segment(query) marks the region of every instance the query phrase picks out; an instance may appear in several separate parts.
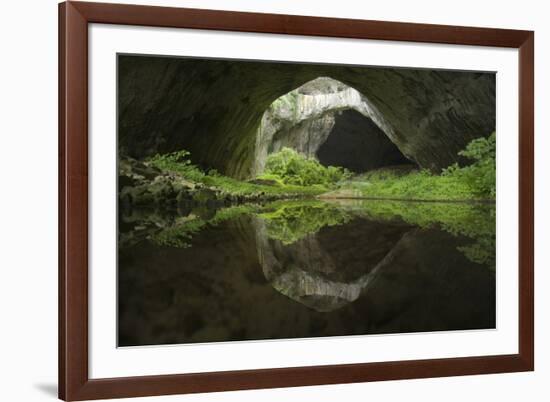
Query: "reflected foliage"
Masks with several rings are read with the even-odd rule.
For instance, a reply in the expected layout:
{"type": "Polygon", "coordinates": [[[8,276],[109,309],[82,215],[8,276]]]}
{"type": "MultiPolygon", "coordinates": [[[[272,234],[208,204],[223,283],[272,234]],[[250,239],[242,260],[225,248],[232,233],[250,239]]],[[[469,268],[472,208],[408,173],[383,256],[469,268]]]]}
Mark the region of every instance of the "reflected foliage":
{"type": "Polygon", "coordinates": [[[348,222],[352,219],[352,215],[344,210],[333,205],[319,201],[313,201],[291,202],[276,202],[266,207],[267,211],[259,213],[258,216],[266,222],[268,238],[278,240],[287,245],[295,242],[309,235],[317,232],[322,228],[326,226],[331,226],[340,225],[348,222]]]}
{"type": "Polygon", "coordinates": [[[254,205],[240,205],[232,207],[219,209],[210,219],[193,214],[183,217],[178,217],[170,226],[163,228],[152,235],[149,239],[154,243],[161,246],[184,248],[190,247],[193,235],[204,229],[206,225],[215,226],[224,221],[232,219],[244,214],[254,213],[258,207],[254,205]]]}
{"type": "Polygon", "coordinates": [[[163,246],[185,248],[190,246],[193,235],[204,229],[206,225],[215,226],[224,221],[236,218],[242,215],[256,216],[266,222],[268,237],[280,241],[284,244],[290,244],[318,231],[325,226],[332,226],[347,223],[352,219],[352,215],[337,206],[314,200],[306,201],[288,201],[274,202],[263,206],[254,204],[248,204],[219,209],[209,218],[202,217],[195,214],[178,217],[168,226],[161,229],[149,237],[155,244],[163,246]]]}
{"type": "MultiPolygon", "coordinates": [[[[398,220],[420,228],[438,227],[455,236],[465,237],[467,242],[457,248],[470,260],[494,269],[495,265],[496,229],[496,214],[494,204],[488,204],[384,201],[380,200],[336,200],[330,201],[310,200],[277,201],[266,204],[246,204],[218,209],[193,210],[185,215],[180,215],[169,221],[159,219],[155,214],[147,215],[149,218],[134,222],[136,232],[146,232],[145,238],[160,246],[183,248],[191,247],[193,235],[207,228],[243,215],[259,218],[265,223],[268,238],[289,245],[317,232],[325,227],[343,225],[354,219],[361,218],[380,222],[398,220]],[[146,226],[148,231],[142,231],[146,226]]],[[[124,233],[124,239],[128,237],[128,233],[124,233]]]]}
{"type": "Polygon", "coordinates": [[[464,236],[473,241],[469,244],[458,248],[471,261],[488,266],[494,269],[495,265],[496,235],[496,213],[494,204],[438,203],[429,202],[423,203],[380,201],[373,200],[369,201],[358,201],[355,210],[374,219],[401,219],[408,223],[424,228],[431,227],[437,225],[442,229],[456,236],[464,236]]]}

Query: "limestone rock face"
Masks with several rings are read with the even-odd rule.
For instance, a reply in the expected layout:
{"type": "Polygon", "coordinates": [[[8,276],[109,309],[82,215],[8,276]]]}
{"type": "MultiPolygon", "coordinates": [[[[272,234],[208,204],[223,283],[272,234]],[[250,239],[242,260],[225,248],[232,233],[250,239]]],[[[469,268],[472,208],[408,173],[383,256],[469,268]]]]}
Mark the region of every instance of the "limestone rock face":
{"type": "MultiPolygon", "coordinates": [[[[368,139],[369,133],[375,131],[391,147],[395,147],[390,139],[394,136],[391,126],[368,100],[356,90],[340,82],[327,77],[320,77],[303,85],[299,88],[276,100],[264,114],[257,135],[255,156],[252,174],[262,173],[268,154],[279,151],[283,147],[292,148],[311,157],[317,157],[317,152],[333,132],[337,121],[348,123],[350,120],[356,123],[355,127],[347,123],[346,131],[354,130],[364,131],[365,139],[368,139]],[[354,115],[343,111],[355,111],[355,114],[364,116],[363,121],[353,119],[354,115]]],[[[380,154],[380,150],[376,143],[372,148],[376,153],[380,154]]],[[[363,155],[363,160],[369,163],[369,155],[363,155]]],[[[353,142],[350,147],[357,146],[353,142]]]]}
{"type": "Polygon", "coordinates": [[[247,178],[253,175],[257,132],[264,112],[277,98],[319,77],[330,77],[356,90],[365,98],[376,116],[372,120],[380,127],[384,124],[383,130],[404,155],[422,167],[438,170],[458,160],[457,153],[472,139],[488,135],[495,129],[495,77],[494,73],[460,72],[398,68],[355,67],[342,65],[297,64],[264,62],[139,56],[118,56],[119,78],[118,86],[119,134],[120,151],[128,156],[139,159],[159,152],[163,153],[181,149],[189,149],[195,163],[207,166],[237,178],[247,178]]]}
{"type": "Polygon", "coordinates": [[[280,151],[284,147],[292,148],[310,157],[318,158],[324,165],[342,166],[356,172],[361,172],[382,166],[410,162],[390,139],[394,136],[393,130],[369,100],[354,89],[340,82],[327,77],[320,77],[276,100],[264,114],[257,134],[255,155],[252,175],[262,173],[268,154],[280,151]]]}

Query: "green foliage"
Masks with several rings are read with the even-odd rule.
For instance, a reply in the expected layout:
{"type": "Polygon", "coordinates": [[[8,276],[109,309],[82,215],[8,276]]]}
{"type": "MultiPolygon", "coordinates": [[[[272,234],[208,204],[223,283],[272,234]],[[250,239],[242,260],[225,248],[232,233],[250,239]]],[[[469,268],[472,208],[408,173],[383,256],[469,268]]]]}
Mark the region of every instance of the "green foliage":
{"type": "Polygon", "coordinates": [[[317,232],[325,226],[331,226],[340,225],[346,223],[352,219],[351,215],[345,211],[333,205],[319,201],[314,200],[291,202],[286,201],[273,203],[268,206],[266,211],[257,215],[266,222],[267,232],[269,238],[278,240],[287,245],[295,242],[309,235],[317,232]]]}
{"type": "Polygon", "coordinates": [[[294,120],[298,120],[298,105],[297,107],[298,99],[298,92],[292,91],[285,95],[278,98],[271,104],[270,108],[275,111],[282,109],[288,109],[290,112],[294,120]]]}
{"type": "Polygon", "coordinates": [[[352,175],[349,171],[341,167],[336,167],[332,166],[326,167],[320,164],[316,159],[308,157],[289,148],[284,148],[280,151],[269,155],[266,162],[265,173],[258,178],[275,177],[285,184],[303,186],[319,185],[328,187],[333,185],[340,181],[348,179],[352,175]]]}
{"type": "Polygon", "coordinates": [[[419,200],[465,200],[478,198],[467,183],[454,176],[439,176],[431,174],[428,170],[414,171],[402,175],[398,174],[393,174],[391,170],[385,170],[377,171],[361,176],[361,180],[354,180],[348,186],[360,190],[361,194],[366,197],[372,197],[419,200]]]}
{"type": "Polygon", "coordinates": [[[479,138],[471,141],[463,151],[459,152],[459,154],[473,160],[478,161],[490,159],[494,160],[496,156],[496,133],[494,132],[487,138],[479,138]]]}
{"type": "Polygon", "coordinates": [[[216,169],[209,169],[206,175],[199,167],[191,163],[190,153],[185,150],[175,152],[161,155],[157,154],[148,161],[148,163],[164,172],[180,175],[187,180],[213,187],[224,193],[237,196],[246,195],[251,195],[260,197],[264,195],[272,195],[281,197],[293,197],[299,195],[319,195],[327,190],[321,183],[305,186],[298,183],[286,183],[277,176],[269,175],[264,176],[267,178],[276,178],[277,186],[257,184],[239,180],[222,175],[216,169]]]}
{"type": "Polygon", "coordinates": [[[218,188],[229,194],[236,195],[256,195],[260,197],[264,195],[271,195],[291,198],[297,195],[312,196],[320,194],[327,190],[324,186],[316,185],[307,187],[282,183],[274,186],[270,185],[256,184],[235,179],[225,176],[220,175],[218,176],[205,176],[202,181],[206,185],[218,188]]]}
{"type": "Polygon", "coordinates": [[[238,196],[250,196],[260,198],[264,196],[275,196],[279,198],[318,195],[337,185],[349,189],[363,197],[406,199],[417,200],[460,200],[493,199],[496,195],[496,171],[495,167],[496,145],[495,132],[490,137],[475,139],[459,154],[473,161],[472,165],[461,167],[455,164],[443,170],[442,175],[435,175],[426,170],[408,172],[392,169],[381,169],[358,176],[350,181],[351,173],[344,168],[331,166],[325,167],[313,158],[309,158],[289,148],[285,148],[268,156],[264,173],[257,178],[262,179],[267,183],[258,183],[242,181],[221,175],[214,169],[209,170],[206,174],[190,161],[190,152],[184,150],[164,155],[156,155],[148,162],[153,166],[163,171],[179,175],[188,180],[218,189],[223,193],[238,196]]]}
{"type": "Polygon", "coordinates": [[[355,178],[349,185],[353,189],[358,189],[363,196],[370,197],[395,198],[418,200],[460,200],[493,199],[496,195],[495,144],[496,146],[495,132],[490,137],[476,139],[469,143],[465,149],[458,154],[474,161],[471,165],[463,167],[454,164],[443,170],[442,175],[435,175],[427,170],[415,171],[405,173],[388,169],[381,169],[367,173],[355,178]]]}
{"type": "Polygon", "coordinates": [[[496,136],[494,132],[487,138],[482,138],[476,139],[469,143],[465,149],[458,154],[474,161],[471,165],[460,168],[456,163],[443,171],[443,176],[454,177],[463,181],[468,184],[474,194],[483,197],[489,197],[494,198],[496,195],[496,136]]]}
{"type": "Polygon", "coordinates": [[[190,152],[183,150],[166,154],[157,154],[148,161],[152,166],[164,171],[180,174],[187,179],[199,182],[204,178],[205,174],[196,166],[191,163],[190,156],[190,152]]]}

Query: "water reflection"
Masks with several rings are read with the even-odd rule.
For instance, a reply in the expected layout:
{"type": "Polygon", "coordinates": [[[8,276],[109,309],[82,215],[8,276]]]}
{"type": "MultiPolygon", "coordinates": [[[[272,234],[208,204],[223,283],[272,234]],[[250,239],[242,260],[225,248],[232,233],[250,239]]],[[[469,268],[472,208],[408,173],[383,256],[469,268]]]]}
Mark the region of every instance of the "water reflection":
{"type": "Polygon", "coordinates": [[[307,234],[289,244],[270,234],[270,227],[274,223],[256,217],[253,221],[256,234],[256,246],[259,262],[266,278],[276,290],[293,299],[318,311],[331,311],[356,300],[374,278],[379,265],[404,234],[412,228],[408,225],[391,223],[387,224],[359,219],[338,226],[328,227],[324,230],[307,234]]]}
{"type": "Polygon", "coordinates": [[[135,345],[384,333],[484,328],[493,328],[495,324],[495,285],[494,266],[495,224],[494,205],[411,203],[372,201],[314,201],[277,202],[266,205],[243,205],[215,210],[176,211],[160,214],[154,211],[127,211],[121,217],[119,241],[119,342],[121,346],[135,345]]]}

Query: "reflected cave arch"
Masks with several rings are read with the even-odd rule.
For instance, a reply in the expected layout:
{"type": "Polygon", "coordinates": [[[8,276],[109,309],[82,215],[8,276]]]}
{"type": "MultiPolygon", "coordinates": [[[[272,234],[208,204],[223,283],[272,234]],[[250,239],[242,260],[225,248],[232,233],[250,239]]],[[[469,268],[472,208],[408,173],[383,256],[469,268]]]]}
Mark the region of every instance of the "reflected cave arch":
{"type": "Polygon", "coordinates": [[[201,166],[216,169],[224,174],[243,179],[253,175],[257,131],[264,112],[274,100],[294,89],[318,77],[328,76],[354,88],[369,99],[375,113],[387,123],[386,133],[405,155],[422,168],[438,170],[458,161],[457,153],[471,140],[492,133],[495,128],[495,74],[489,73],[400,68],[364,67],[343,65],[292,63],[127,55],[118,55],[118,133],[120,154],[140,160],[156,154],[185,149],[191,152],[194,162],[201,166]]]}

